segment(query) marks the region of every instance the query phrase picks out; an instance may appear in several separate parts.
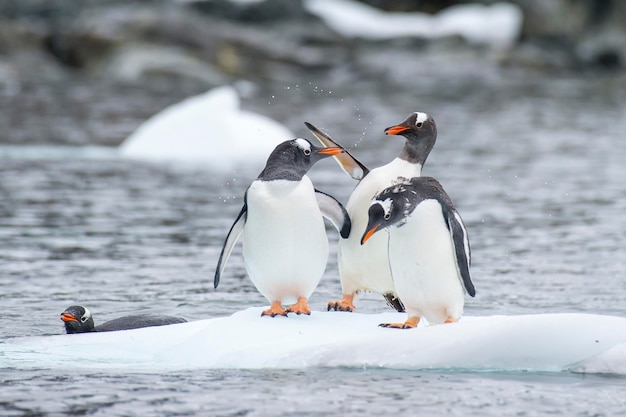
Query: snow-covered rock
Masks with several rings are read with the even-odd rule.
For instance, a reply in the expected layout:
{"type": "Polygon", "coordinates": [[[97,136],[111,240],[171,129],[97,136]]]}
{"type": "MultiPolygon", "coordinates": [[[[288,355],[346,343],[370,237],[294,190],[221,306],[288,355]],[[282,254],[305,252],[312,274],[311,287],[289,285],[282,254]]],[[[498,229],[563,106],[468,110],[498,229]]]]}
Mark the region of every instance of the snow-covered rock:
{"type": "Polygon", "coordinates": [[[386,12],[352,0],[305,0],[305,9],[319,17],[332,29],[345,38],[386,39],[405,37],[414,37],[432,39],[457,35],[474,44],[487,45],[498,48],[510,47],[519,37],[523,20],[523,13],[518,6],[508,3],[498,3],[488,6],[477,4],[465,4],[448,7],[434,16],[420,12],[408,13],[386,12]]]}
{"type": "Polygon", "coordinates": [[[0,344],[0,367],[31,368],[109,368],[156,371],[184,369],[247,368],[360,367],[383,367],[401,369],[433,369],[499,371],[523,370],[532,371],[626,372],[626,318],[585,314],[545,314],[510,316],[465,317],[458,323],[434,326],[420,325],[417,329],[403,330],[379,328],[378,323],[403,321],[406,315],[398,313],[365,314],[332,312],[313,312],[311,316],[259,317],[263,308],[250,308],[230,316],[172,325],[117,332],[20,338],[0,344]]]}
{"type": "Polygon", "coordinates": [[[235,89],[228,85],[211,90],[204,94],[188,98],[163,110],[139,126],[120,146],[121,155],[125,157],[163,161],[189,161],[202,163],[211,168],[222,169],[229,169],[239,164],[251,161],[265,161],[277,144],[295,137],[285,126],[265,116],[240,109],[239,97],[235,89]]]}

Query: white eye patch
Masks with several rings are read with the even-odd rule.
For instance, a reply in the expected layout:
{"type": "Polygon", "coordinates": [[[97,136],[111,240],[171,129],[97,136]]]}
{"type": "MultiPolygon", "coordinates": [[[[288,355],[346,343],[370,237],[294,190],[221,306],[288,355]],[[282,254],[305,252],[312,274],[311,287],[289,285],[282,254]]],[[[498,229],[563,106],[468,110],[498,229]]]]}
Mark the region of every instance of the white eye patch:
{"type": "Polygon", "coordinates": [[[392,204],[392,200],[389,198],[386,199],[381,201],[381,200],[374,199],[371,204],[372,205],[379,204],[383,209],[384,215],[385,213],[385,218],[389,218],[387,216],[391,214],[392,204]]]}
{"type": "Polygon", "coordinates": [[[308,151],[310,154],[311,150],[311,146],[310,142],[305,139],[300,138],[296,138],[298,139],[295,139],[295,142],[298,147],[304,151],[308,151]]]}
{"type": "Polygon", "coordinates": [[[91,317],[91,315],[90,311],[86,308],[83,309],[85,309],[85,313],[84,314],[81,318],[82,323],[83,322],[87,320],[91,317]]]}
{"type": "Polygon", "coordinates": [[[416,116],[416,125],[420,123],[424,123],[428,118],[428,114],[421,112],[415,112],[416,116]]]}

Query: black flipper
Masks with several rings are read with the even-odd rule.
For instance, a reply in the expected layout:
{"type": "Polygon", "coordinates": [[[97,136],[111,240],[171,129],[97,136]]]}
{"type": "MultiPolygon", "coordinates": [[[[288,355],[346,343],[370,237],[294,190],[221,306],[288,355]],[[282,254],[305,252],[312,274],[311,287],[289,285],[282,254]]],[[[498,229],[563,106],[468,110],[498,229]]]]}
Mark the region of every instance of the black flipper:
{"type": "Polygon", "coordinates": [[[320,210],[323,216],[330,221],[340,234],[343,239],[348,238],[351,230],[351,221],[347,212],[341,203],[333,197],[316,189],[315,194],[320,210]]]}
{"type": "Polygon", "coordinates": [[[475,288],[471,280],[470,274],[471,254],[467,231],[459,214],[453,207],[447,206],[444,209],[444,214],[451,234],[455,252],[458,269],[461,277],[462,283],[470,296],[474,297],[476,293],[475,288]]]}
{"type": "Polygon", "coordinates": [[[243,230],[247,216],[247,203],[244,197],[244,205],[230,229],[223,245],[215,272],[214,283],[214,288],[218,287],[220,279],[229,257],[237,241],[243,230]]]}

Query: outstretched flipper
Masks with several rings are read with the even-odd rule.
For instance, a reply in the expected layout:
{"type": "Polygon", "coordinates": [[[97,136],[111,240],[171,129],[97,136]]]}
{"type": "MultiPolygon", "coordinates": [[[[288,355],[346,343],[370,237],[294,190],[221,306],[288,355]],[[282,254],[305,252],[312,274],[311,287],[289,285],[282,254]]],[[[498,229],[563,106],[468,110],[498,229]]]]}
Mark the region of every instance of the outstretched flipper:
{"type": "Polygon", "coordinates": [[[316,189],[315,194],[319,208],[323,216],[330,221],[344,239],[349,237],[351,229],[351,221],[347,212],[341,203],[333,197],[316,189]]]}
{"type": "Polygon", "coordinates": [[[341,147],[345,152],[332,156],[338,163],[342,169],[346,173],[356,180],[361,180],[369,173],[369,169],[352,155],[342,146],[336,142],[328,135],[323,132],[309,122],[304,122],[305,125],[318,140],[322,144],[327,147],[341,147]]]}
{"type": "Polygon", "coordinates": [[[458,212],[451,206],[444,205],[444,213],[453,242],[458,267],[463,285],[470,296],[474,297],[476,292],[470,276],[470,265],[471,259],[469,241],[467,232],[463,222],[458,212]]]}
{"type": "Polygon", "coordinates": [[[244,204],[239,214],[231,227],[223,245],[216,269],[214,280],[214,288],[218,287],[220,279],[229,257],[237,241],[243,230],[247,216],[247,205],[245,197],[244,199],[244,204]]]}

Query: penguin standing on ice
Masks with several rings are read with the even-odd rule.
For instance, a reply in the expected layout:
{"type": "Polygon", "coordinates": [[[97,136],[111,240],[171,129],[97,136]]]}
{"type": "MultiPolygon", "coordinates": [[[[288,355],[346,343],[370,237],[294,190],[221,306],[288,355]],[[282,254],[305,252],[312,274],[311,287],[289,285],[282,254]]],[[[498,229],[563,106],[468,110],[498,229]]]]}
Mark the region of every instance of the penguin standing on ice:
{"type": "MultiPolygon", "coordinates": [[[[371,238],[367,245],[360,245],[360,238],[368,222],[368,211],[372,197],[390,185],[399,176],[408,178],[420,176],[422,168],[436,141],[437,131],[434,119],[425,112],[413,112],[402,123],[384,129],[385,135],[402,135],[406,140],[404,146],[398,156],[389,163],[370,171],[346,151],[335,158],[344,171],[359,181],[350,197],[346,207],[352,222],[353,233],[348,238],[340,241],[338,247],[338,263],[342,292],[342,300],[328,302],[328,310],[354,311],[355,307],[353,303],[356,292],[369,291],[382,294],[389,305],[399,311],[405,311],[400,298],[397,297],[389,267],[387,240],[384,236],[376,235],[371,238]]],[[[309,123],[304,123],[324,146],[339,146],[333,139],[309,123]]]]}
{"type": "Polygon", "coordinates": [[[411,179],[399,178],[397,184],[385,189],[372,200],[368,213],[368,224],[360,242],[366,247],[378,231],[388,228],[388,237],[385,232],[379,235],[389,240],[389,260],[395,288],[406,309],[408,319],[403,323],[384,323],[381,327],[404,328],[415,328],[422,317],[432,324],[456,322],[462,316],[465,290],[470,296],[475,297],[475,289],[470,277],[470,248],[467,232],[462,220],[447,194],[437,180],[431,177],[416,177],[411,179]]]}
{"type": "Polygon", "coordinates": [[[318,284],[326,266],[329,250],[323,217],[329,219],[344,238],[349,235],[351,226],[350,219],[342,205],[332,197],[315,189],[306,173],[320,159],[344,152],[340,147],[317,148],[306,139],[298,138],[278,145],[270,155],[265,167],[256,180],[251,183],[244,196],[244,204],[225,240],[216,269],[213,285],[217,288],[226,263],[239,236],[243,234],[243,255],[248,275],[260,293],[270,301],[270,308],[262,312],[262,316],[286,315],[290,312],[298,314],[310,314],[308,299],[318,284]],[[294,304],[285,309],[282,303],[287,300],[295,300],[294,304]]]}

